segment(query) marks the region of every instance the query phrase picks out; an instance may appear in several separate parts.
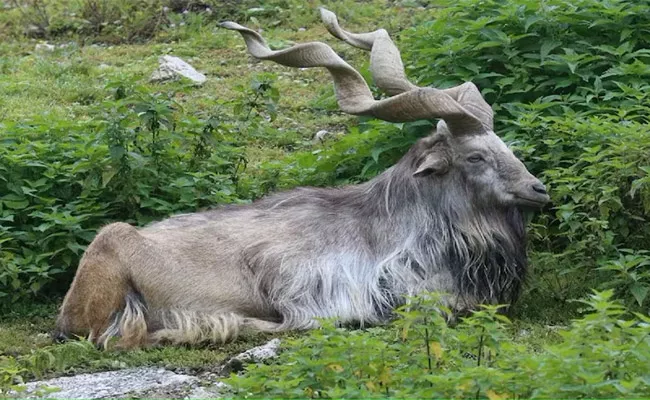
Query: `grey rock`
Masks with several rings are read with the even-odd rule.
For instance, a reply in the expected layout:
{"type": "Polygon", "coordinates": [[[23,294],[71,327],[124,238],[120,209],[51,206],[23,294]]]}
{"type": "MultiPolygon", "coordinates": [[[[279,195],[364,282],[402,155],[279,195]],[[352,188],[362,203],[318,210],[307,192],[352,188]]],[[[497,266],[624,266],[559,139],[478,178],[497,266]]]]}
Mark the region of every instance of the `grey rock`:
{"type": "Polygon", "coordinates": [[[43,33],[44,29],[38,26],[31,24],[25,29],[25,33],[28,35],[38,35],[43,33]]]}
{"type": "Polygon", "coordinates": [[[189,64],[177,57],[168,55],[165,55],[159,58],[159,68],[153,72],[149,80],[153,82],[158,82],[178,79],[180,77],[184,77],[198,84],[204,83],[207,79],[205,75],[197,71],[189,64]]]}
{"type": "Polygon", "coordinates": [[[68,377],[64,377],[41,381],[31,382],[26,385],[27,390],[20,395],[35,398],[58,398],[81,399],[93,399],[112,398],[131,393],[139,393],[154,389],[169,389],[188,384],[198,382],[198,378],[191,376],[178,374],[164,369],[145,367],[98,373],[84,374],[68,377]],[[46,388],[58,388],[59,390],[51,392],[46,388]],[[38,393],[39,389],[46,393],[42,395],[38,393]]]}
{"type": "Polygon", "coordinates": [[[313,137],[313,141],[324,141],[326,137],[330,135],[330,132],[327,130],[319,130],[319,131],[315,133],[313,137]]]}
{"type": "Polygon", "coordinates": [[[212,386],[201,386],[193,388],[184,399],[212,399],[219,398],[223,397],[222,391],[229,386],[222,382],[216,382],[216,384],[212,386]]]}
{"type": "Polygon", "coordinates": [[[343,133],[341,132],[333,132],[326,130],[320,130],[314,134],[312,141],[314,143],[323,142],[328,139],[333,137],[337,137],[343,135],[343,133]]]}
{"type": "Polygon", "coordinates": [[[35,51],[40,52],[51,52],[55,50],[55,46],[47,43],[40,43],[35,45],[35,51]]]}
{"type": "Polygon", "coordinates": [[[229,387],[225,383],[218,381],[218,376],[223,376],[234,370],[241,370],[245,364],[261,362],[277,356],[280,344],[280,340],[276,338],[261,346],[256,347],[239,354],[231,359],[224,365],[220,374],[200,377],[177,373],[163,368],[145,367],[125,369],[116,371],[82,374],[74,376],[57,378],[27,383],[25,391],[13,394],[24,398],[36,398],[49,399],[53,398],[86,399],[120,398],[133,396],[151,398],[163,398],[212,399],[224,397],[222,393],[229,387]]]}
{"type": "Polygon", "coordinates": [[[261,346],[255,347],[239,354],[233,357],[224,364],[221,371],[222,375],[226,376],[233,372],[236,373],[244,369],[245,364],[261,362],[265,360],[277,357],[280,344],[280,339],[275,338],[261,346]]]}
{"type": "Polygon", "coordinates": [[[274,338],[265,344],[261,346],[255,347],[237,355],[232,359],[237,359],[245,363],[255,363],[269,359],[277,357],[279,348],[281,342],[279,338],[274,338]]]}

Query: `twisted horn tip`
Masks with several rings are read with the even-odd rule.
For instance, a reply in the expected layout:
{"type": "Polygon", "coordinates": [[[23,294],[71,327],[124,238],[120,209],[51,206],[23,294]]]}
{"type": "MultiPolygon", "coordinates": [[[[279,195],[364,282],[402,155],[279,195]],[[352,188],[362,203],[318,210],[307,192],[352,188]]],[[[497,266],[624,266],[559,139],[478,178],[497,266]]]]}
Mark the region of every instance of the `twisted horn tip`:
{"type": "Polygon", "coordinates": [[[222,21],[224,22],[219,22],[218,25],[220,27],[231,30],[237,30],[243,28],[245,28],[244,27],[235,22],[231,21],[222,21]]]}

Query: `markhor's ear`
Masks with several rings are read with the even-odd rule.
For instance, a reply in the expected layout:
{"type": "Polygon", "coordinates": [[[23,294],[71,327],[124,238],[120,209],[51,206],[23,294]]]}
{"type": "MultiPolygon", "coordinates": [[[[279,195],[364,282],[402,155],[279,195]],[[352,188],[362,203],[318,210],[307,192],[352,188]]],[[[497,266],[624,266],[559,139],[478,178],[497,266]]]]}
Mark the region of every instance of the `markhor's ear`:
{"type": "Polygon", "coordinates": [[[445,174],[449,168],[449,158],[447,152],[442,149],[438,149],[438,150],[428,153],[422,160],[418,166],[417,170],[413,174],[414,177],[424,177],[432,174],[439,175],[445,174]]]}

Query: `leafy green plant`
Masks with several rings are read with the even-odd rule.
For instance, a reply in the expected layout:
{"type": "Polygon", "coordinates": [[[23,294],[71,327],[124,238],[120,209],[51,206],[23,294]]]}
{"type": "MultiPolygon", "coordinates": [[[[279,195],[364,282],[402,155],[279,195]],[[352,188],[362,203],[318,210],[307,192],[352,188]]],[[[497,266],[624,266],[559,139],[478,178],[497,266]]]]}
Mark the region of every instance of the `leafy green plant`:
{"type": "Polygon", "coordinates": [[[373,120],[367,120],[357,127],[350,127],[346,135],[308,151],[297,151],[281,160],[276,160],[265,163],[258,170],[259,175],[249,178],[245,184],[252,193],[251,197],[258,197],[276,189],[285,189],[301,185],[319,186],[338,185],[363,182],[375,176],[397,161],[417,139],[427,134],[432,128],[432,122],[426,121],[404,124],[394,124],[373,120]]]}
{"type": "Polygon", "coordinates": [[[583,301],[587,313],[560,333],[562,340],[557,344],[548,344],[538,351],[532,351],[519,341],[507,318],[498,313],[498,307],[487,307],[461,320],[455,328],[448,327],[439,313],[441,307],[434,296],[417,297],[399,312],[399,318],[389,326],[353,331],[337,328],[330,323],[304,337],[290,341],[278,360],[268,365],[252,365],[243,376],[233,375],[228,381],[237,397],[372,398],[376,397],[403,398],[512,398],[587,397],[642,397],[650,392],[649,366],[650,342],[650,318],[639,314],[629,314],[624,307],[612,300],[613,292],[594,293],[583,301]]]}
{"type": "Polygon", "coordinates": [[[643,12],[650,4],[646,1],[617,0],[613,1],[585,0],[576,1],[550,0],[542,2],[529,0],[502,2],[490,0],[478,2],[469,0],[448,3],[430,22],[423,23],[404,34],[403,46],[413,75],[423,84],[445,86],[471,79],[479,86],[489,102],[510,113],[516,103],[536,103],[541,113],[559,115],[571,110],[583,115],[608,114],[627,120],[647,121],[647,112],[643,105],[648,103],[647,77],[650,72],[650,57],[648,37],[649,14],[643,12]]]}
{"type": "Polygon", "coordinates": [[[613,275],[612,279],[604,281],[603,287],[611,288],[618,292],[621,297],[626,297],[634,300],[639,307],[642,307],[648,299],[648,295],[650,291],[650,252],[643,250],[636,251],[627,249],[622,249],[618,259],[609,261],[603,266],[599,270],[610,271],[613,275]]]}
{"type": "Polygon", "coordinates": [[[25,297],[43,293],[44,288],[55,289],[60,278],[65,284],[83,251],[101,225],[111,221],[120,220],[140,224],[172,214],[237,199],[235,183],[240,170],[241,152],[231,127],[209,116],[202,118],[185,118],[171,95],[150,93],[147,88],[126,84],[126,86],[115,85],[115,99],[106,101],[97,109],[94,120],[80,122],[38,120],[5,124],[0,161],[0,217],[2,221],[1,235],[0,294],[6,306],[25,297]],[[202,132],[203,142],[196,142],[194,132],[202,132]],[[207,142],[208,135],[216,132],[219,137],[207,142]]]}
{"type": "MultiPolygon", "coordinates": [[[[646,222],[650,209],[650,189],[646,170],[650,164],[650,134],[647,124],[632,122],[622,123],[615,117],[541,117],[531,110],[522,113],[511,123],[519,129],[510,135],[516,149],[529,163],[530,168],[548,184],[554,207],[538,217],[531,230],[533,254],[536,276],[546,282],[545,289],[561,300],[576,296],[590,287],[612,288],[612,266],[617,265],[625,252],[635,253],[635,259],[642,265],[650,235],[650,230],[646,222]]],[[[615,293],[627,297],[629,305],[636,303],[641,307],[643,302],[638,301],[647,286],[647,281],[640,273],[634,285],[629,281],[615,293]],[[626,290],[634,286],[634,291],[626,290]]]]}
{"type": "Polygon", "coordinates": [[[240,129],[244,130],[250,129],[251,133],[261,128],[260,121],[273,121],[277,116],[277,104],[280,95],[278,90],[273,83],[276,78],[274,74],[264,73],[256,76],[252,79],[248,88],[240,85],[234,89],[239,93],[239,97],[232,101],[233,115],[242,123],[248,124],[240,129]]]}
{"type": "Polygon", "coordinates": [[[15,358],[7,356],[0,356],[0,395],[4,395],[12,391],[20,390],[20,386],[23,382],[22,374],[26,372],[25,368],[19,365],[15,358]]]}

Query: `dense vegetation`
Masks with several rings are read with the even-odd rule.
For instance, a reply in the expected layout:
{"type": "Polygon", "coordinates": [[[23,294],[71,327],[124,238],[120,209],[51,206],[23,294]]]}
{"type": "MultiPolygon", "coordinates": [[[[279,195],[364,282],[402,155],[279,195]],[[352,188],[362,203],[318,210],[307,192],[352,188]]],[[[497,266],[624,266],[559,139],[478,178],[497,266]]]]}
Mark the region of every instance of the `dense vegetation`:
{"type": "Polygon", "coordinates": [[[557,333],[553,340],[536,349],[523,341],[512,341],[512,323],[491,306],[464,319],[452,329],[447,327],[435,299],[423,297],[416,299],[410,307],[400,311],[400,318],[388,328],[352,332],[327,326],[311,335],[288,342],[291,350],[283,353],[277,363],[252,366],[245,376],[234,376],[229,381],[236,397],[259,397],[260,393],[275,397],[350,398],[488,398],[492,400],[510,398],[553,398],[638,397],[650,394],[650,382],[647,365],[650,360],[650,342],[648,338],[650,318],[639,315],[642,324],[626,320],[624,308],[611,302],[611,293],[600,293],[584,301],[589,313],[585,318],[573,322],[568,328],[557,333]]]}
{"type": "MultiPolygon", "coordinates": [[[[358,8],[330,5],[352,29],[388,28],[401,46],[408,75],[419,84],[444,87],[472,79],[495,109],[497,128],[535,174],[547,184],[553,202],[530,223],[530,255],[533,272],[523,300],[515,307],[514,324],[488,307],[450,329],[431,311],[436,302],[420,299],[391,326],[356,332],[327,328],[288,343],[281,360],[271,365],[252,368],[245,377],[231,381],[238,394],[323,397],[543,397],[650,396],[650,345],[648,311],[650,304],[650,125],[650,2],[629,0],[527,1],[460,0],[421,6],[415,2],[373,2],[358,8]],[[522,337],[517,320],[535,324],[566,323],[573,317],[579,318],[540,344],[522,337]]],[[[209,98],[197,106],[185,100],[198,89],[181,81],[164,87],[147,84],[135,74],[103,73],[81,56],[84,42],[122,42],[183,43],[204,50],[228,51],[239,38],[214,30],[213,20],[227,17],[275,30],[266,34],[272,46],[285,46],[314,33],[280,35],[316,23],[314,6],[302,2],[270,1],[260,8],[217,2],[150,1],[135,10],[131,2],[86,0],[75,2],[11,2],[0,21],[0,34],[16,40],[0,46],[0,56],[16,54],[27,36],[78,42],[54,51],[66,57],[56,63],[47,55],[30,56],[27,62],[42,78],[70,88],[63,100],[75,104],[76,112],[0,113],[0,309],[8,310],[20,303],[55,297],[66,290],[82,251],[102,224],[119,219],[140,225],[168,215],[226,203],[250,201],[271,191],[302,185],[332,185],[366,181],[396,161],[414,141],[431,129],[431,123],[395,124],[339,116],[326,75],[290,72],[274,67],[238,82],[225,96],[209,98]],[[333,131],[344,129],[347,134],[314,144],[301,121],[310,117],[333,131]],[[312,86],[307,103],[287,98],[299,78],[301,87],[312,86]],[[72,74],[86,80],[102,78],[102,86],[77,87],[67,81],[72,74]],[[221,40],[209,44],[201,35],[221,40]]],[[[25,358],[3,358],[0,385],[35,367],[25,358]]],[[[17,74],[16,57],[0,62],[0,73],[17,74]]],[[[7,95],[25,88],[0,79],[7,95]]],[[[364,59],[347,47],[336,47],[348,58],[364,59]]],[[[15,105],[10,97],[0,97],[0,105],[15,105]]],[[[232,68],[241,68],[242,58],[232,62],[232,68]]],[[[367,77],[364,61],[355,63],[367,77]]]]}

